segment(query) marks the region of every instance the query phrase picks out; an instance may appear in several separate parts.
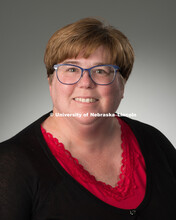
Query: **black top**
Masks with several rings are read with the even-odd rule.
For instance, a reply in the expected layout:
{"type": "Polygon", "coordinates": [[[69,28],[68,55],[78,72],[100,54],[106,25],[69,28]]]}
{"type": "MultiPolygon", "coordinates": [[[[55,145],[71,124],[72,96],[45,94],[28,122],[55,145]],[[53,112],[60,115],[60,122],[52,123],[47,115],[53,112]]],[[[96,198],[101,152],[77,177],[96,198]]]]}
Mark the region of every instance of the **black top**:
{"type": "Polygon", "coordinates": [[[176,150],[166,138],[156,129],[148,125],[128,118],[122,117],[122,119],[129,125],[137,139],[146,164],[147,181],[147,185],[145,197],[143,201],[137,209],[133,210],[125,210],[114,207],[100,200],[81,185],[64,170],[52,154],[49,149],[45,141],[41,132],[40,125],[49,115],[48,113],[29,126],[12,138],[0,144],[0,219],[3,220],[100,220],[126,220],[130,219],[147,220],[172,220],[176,219],[176,150]]]}

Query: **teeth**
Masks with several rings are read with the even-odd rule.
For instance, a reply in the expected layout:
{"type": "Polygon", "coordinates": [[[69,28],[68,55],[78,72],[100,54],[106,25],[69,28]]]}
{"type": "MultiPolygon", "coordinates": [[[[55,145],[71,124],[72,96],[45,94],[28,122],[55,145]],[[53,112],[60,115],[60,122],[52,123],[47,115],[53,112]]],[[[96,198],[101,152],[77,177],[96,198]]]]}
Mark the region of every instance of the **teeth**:
{"type": "Polygon", "coordinates": [[[94,98],[75,98],[75,100],[80,102],[87,103],[92,103],[98,101],[94,98]]]}

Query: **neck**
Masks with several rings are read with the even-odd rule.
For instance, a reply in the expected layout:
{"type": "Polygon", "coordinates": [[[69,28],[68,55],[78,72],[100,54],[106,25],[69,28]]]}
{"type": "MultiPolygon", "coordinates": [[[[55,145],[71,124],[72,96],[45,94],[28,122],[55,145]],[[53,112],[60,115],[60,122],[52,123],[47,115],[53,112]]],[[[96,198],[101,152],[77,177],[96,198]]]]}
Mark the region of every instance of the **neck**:
{"type": "Polygon", "coordinates": [[[76,118],[72,118],[64,117],[63,118],[54,116],[48,118],[43,125],[44,128],[49,132],[53,134],[60,142],[64,143],[66,149],[70,150],[71,152],[74,148],[75,150],[79,148],[81,148],[79,150],[83,151],[96,152],[100,152],[104,150],[106,146],[110,145],[109,144],[117,134],[120,134],[120,127],[116,118],[97,118],[88,123],[84,121],[80,121],[76,118]]]}

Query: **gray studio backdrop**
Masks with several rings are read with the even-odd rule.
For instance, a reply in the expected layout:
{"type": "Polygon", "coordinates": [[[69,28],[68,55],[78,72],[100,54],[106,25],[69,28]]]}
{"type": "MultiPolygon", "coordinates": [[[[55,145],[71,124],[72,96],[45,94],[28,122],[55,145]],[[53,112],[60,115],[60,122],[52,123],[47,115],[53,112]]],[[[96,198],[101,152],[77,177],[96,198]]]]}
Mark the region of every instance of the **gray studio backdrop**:
{"type": "Polygon", "coordinates": [[[52,106],[50,99],[45,68],[43,62],[43,56],[46,44],[51,35],[59,28],[65,25],[84,17],[90,16],[103,18],[112,25],[118,28],[127,35],[134,48],[136,56],[134,68],[131,76],[126,86],[125,96],[118,111],[119,113],[130,114],[134,113],[133,118],[150,124],[156,127],[164,133],[176,147],[176,138],[175,134],[176,126],[176,120],[175,113],[176,101],[175,97],[176,91],[176,45],[175,41],[176,37],[176,15],[175,11],[176,5],[175,1],[167,0],[154,0],[150,1],[142,0],[119,0],[84,1],[80,0],[68,1],[51,0],[21,1],[1,1],[0,10],[0,67],[1,71],[0,86],[0,119],[1,131],[0,142],[11,137],[43,114],[51,110],[52,106]]]}

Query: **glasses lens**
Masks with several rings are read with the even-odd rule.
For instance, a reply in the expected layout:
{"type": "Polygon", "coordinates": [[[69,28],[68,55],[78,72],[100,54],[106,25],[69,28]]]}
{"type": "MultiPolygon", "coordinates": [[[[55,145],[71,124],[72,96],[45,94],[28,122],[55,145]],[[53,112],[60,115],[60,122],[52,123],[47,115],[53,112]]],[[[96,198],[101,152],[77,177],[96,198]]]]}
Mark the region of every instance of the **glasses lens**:
{"type": "Polygon", "coordinates": [[[58,78],[62,83],[67,84],[73,84],[75,83],[80,79],[81,75],[81,69],[78,67],[77,67],[70,65],[64,65],[66,64],[59,66],[57,70],[57,74],[58,78]]]}
{"type": "Polygon", "coordinates": [[[95,83],[100,84],[107,85],[105,84],[110,84],[114,79],[115,75],[115,71],[114,67],[110,66],[102,65],[104,66],[98,66],[91,69],[91,76],[95,83]]]}

